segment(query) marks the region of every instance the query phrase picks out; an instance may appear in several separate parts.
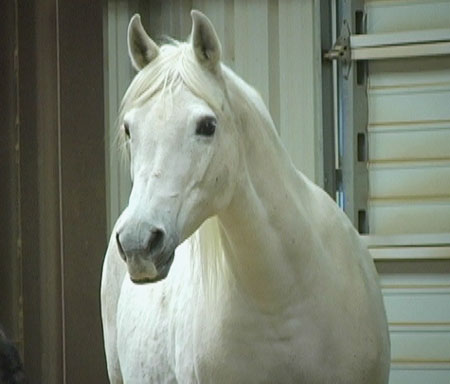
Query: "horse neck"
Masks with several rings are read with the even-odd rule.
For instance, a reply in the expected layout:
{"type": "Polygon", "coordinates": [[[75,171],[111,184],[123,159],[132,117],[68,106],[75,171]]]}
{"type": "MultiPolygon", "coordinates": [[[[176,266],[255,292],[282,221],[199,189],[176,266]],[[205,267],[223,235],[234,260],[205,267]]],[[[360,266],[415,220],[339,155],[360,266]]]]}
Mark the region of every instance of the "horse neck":
{"type": "Polygon", "coordinates": [[[227,268],[236,287],[259,307],[267,311],[278,311],[282,305],[290,306],[292,300],[298,300],[298,284],[307,264],[311,258],[313,245],[310,227],[305,217],[310,199],[311,189],[307,180],[295,170],[274,129],[272,121],[261,99],[251,93],[242,95],[247,101],[237,98],[235,108],[242,108],[240,115],[243,149],[243,158],[241,176],[237,184],[233,199],[227,209],[218,215],[221,224],[222,240],[227,268]]]}

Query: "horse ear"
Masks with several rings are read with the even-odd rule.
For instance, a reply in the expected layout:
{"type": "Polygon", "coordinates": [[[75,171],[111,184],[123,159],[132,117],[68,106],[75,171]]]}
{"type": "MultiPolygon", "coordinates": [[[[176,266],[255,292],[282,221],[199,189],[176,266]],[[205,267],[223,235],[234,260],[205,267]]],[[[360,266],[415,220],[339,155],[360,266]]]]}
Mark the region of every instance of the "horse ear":
{"type": "Polygon", "coordinates": [[[221,56],[221,45],[216,32],[210,20],[202,13],[196,10],[192,10],[191,15],[193,23],[191,35],[191,40],[195,54],[199,62],[211,70],[217,69],[221,56]]]}
{"type": "Polygon", "coordinates": [[[135,14],[131,19],[128,28],[128,50],[130,58],[134,68],[138,71],[142,69],[159,55],[159,49],[155,42],[149,37],[143,28],[139,14],[135,14]]]}

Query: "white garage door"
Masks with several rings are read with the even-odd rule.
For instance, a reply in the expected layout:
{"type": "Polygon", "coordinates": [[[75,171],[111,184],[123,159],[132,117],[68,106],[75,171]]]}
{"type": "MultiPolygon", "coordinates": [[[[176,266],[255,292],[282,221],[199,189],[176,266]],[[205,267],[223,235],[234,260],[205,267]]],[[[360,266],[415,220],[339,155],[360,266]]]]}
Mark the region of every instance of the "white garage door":
{"type": "Polygon", "coordinates": [[[391,332],[392,358],[391,383],[450,383],[450,125],[450,1],[404,1],[367,1],[365,5],[368,40],[373,42],[378,38],[390,44],[403,40],[402,48],[380,48],[377,54],[390,56],[414,55],[421,51],[425,55],[434,52],[440,55],[369,60],[367,88],[368,122],[368,173],[369,189],[368,204],[369,240],[380,274],[391,332]]]}

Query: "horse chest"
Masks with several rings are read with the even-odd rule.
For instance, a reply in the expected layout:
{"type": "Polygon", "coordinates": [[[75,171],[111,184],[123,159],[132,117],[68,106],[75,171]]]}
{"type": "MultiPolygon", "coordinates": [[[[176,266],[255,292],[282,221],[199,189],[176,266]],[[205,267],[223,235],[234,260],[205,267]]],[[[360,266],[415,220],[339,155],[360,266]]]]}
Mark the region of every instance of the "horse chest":
{"type": "Polygon", "coordinates": [[[203,383],[297,383],[305,370],[306,359],[302,355],[302,342],[300,334],[298,317],[264,315],[248,309],[225,305],[224,307],[211,311],[209,316],[204,316],[198,321],[194,347],[197,352],[195,363],[198,382],[203,383]]]}
{"type": "Polygon", "coordinates": [[[200,306],[180,305],[184,300],[173,302],[176,298],[172,296],[165,297],[166,293],[156,287],[151,288],[151,294],[146,294],[146,301],[141,296],[141,287],[134,286],[130,283],[125,283],[119,303],[118,324],[118,348],[121,367],[125,382],[140,383],[156,382],[161,383],[233,383],[296,382],[293,378],[298,377],[299,358],[296,345],[297,339],[290,334],[295,331],[292,325],[275,324],[248,311],[240,311],[229,307],[217,309],[200,306]]]}

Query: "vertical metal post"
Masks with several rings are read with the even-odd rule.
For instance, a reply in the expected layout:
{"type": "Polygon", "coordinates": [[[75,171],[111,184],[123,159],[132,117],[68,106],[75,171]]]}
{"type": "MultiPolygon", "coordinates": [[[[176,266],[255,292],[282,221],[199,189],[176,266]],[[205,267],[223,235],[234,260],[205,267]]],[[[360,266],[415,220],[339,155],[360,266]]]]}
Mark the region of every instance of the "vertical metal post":
{"type": "MultiPolygon", "coordinates": [[[[339,61],[338,66],[339,122],[340,126],[339,144],[342,181],[342,190],[344,198],[344,210],[360,233],[368,233],[367,200],[368,195],[367,144],[367,132],[368,110],[366,86],[367,75],[365,62],[350,62],[346,63],[339,61]]],[[[338,35],[364,33],[364,0],[344,0],[338,3],[337,16],[338,35]]]]}
{"type": "MultiPolygon", "coordinates": [[[[333,61],[322,59],[322,119],[323,141],[323,160],[324,190],[335,200],[337,187],[336,178],[335,147],[334,120],[333,70],[333,61]]],[[[331,0],[320,2],[321,43],[322,52],[328,52],[332,47],[332,23],[331,0]]]]}

